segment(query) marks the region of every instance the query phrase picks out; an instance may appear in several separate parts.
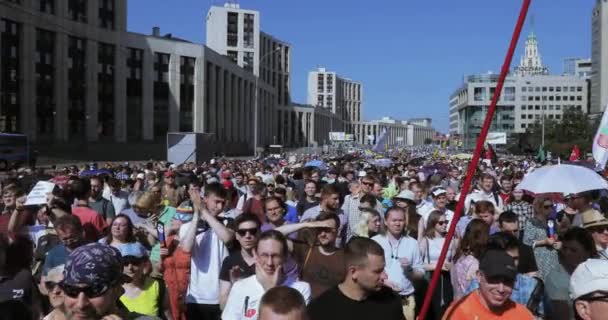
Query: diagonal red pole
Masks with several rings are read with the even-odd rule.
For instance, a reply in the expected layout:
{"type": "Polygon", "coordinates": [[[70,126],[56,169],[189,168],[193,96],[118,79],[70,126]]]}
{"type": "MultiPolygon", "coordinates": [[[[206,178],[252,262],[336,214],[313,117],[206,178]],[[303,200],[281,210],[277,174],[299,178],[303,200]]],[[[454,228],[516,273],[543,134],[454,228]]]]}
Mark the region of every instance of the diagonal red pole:
{"type": "Polygon", "coordinates": [[[505,58],[494,94],[490,105],[480,134],[477,140],[476,148],[472,159],[469,165],[459,200],[452,220],[438,261],[429,286],[426,292],[424,301],[418,320],[424,320],[429,308],[432,294],[436,287],[447,253],[450,243],[454,235],[457,222],[462,214],[466,196],[468,193],[480,156],[482,148],[487,136],[495,111],[497,103],[502,91],[505,79],[508,73],[514,53],[516,47],[527,15],[531,0],[524,0],[522,6],[518,20],[505,58]]]}

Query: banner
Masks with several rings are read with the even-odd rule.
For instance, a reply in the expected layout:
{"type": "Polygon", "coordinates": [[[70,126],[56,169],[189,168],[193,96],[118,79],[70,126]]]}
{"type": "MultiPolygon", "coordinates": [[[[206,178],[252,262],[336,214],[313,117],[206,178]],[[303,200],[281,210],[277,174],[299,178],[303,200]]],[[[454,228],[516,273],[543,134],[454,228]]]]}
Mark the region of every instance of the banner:
{"type": "Polygon", "coordinates": [[[372,151],[377,152],[375,153],[383,152],[387,150],[387,143],[388,137],[387,133],[389,132],[385,128],[378,138],[376,142],[376,143],[372,149],[372,151]]]}
{"type": "Polygon", "coordinates": [[[608,110],[605,110],[602,117],[601,122],[599,126],[596,134],[593,141],[592,148],[593,157],[596,162],[598,169],[603,170],[605,167],[608,160],[608,110]]]}
{"type": "Polygon", "coordinates": [[[487,136],[486,141],[487,144],[498,145],[505,145],[507,142],[507,134],[504,132],[489,132],[487,136]]]}

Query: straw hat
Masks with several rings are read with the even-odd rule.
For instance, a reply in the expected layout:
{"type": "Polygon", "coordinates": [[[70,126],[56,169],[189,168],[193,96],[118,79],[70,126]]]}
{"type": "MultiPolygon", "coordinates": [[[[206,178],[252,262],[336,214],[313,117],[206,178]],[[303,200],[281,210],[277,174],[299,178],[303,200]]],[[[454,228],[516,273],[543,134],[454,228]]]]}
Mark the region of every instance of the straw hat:
{"type": "Polygon", "coordinates": [[[582,224],[583,228],[590,228],[600,226],[604,226],[608,225],[608,220],[603,214],[596,210],[592,209],[591,209],[582,213],[582,224]]]}

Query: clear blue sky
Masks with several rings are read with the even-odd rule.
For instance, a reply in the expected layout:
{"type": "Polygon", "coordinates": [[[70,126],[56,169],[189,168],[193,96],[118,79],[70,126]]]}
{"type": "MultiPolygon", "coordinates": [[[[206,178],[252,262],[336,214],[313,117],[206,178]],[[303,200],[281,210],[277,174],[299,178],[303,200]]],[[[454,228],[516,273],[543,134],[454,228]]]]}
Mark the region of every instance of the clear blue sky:
{"type": "MultiPolygon", "coordinates": [[[[306,103],[307,73],[318,66],[323,66],[343,76],[361,81],[364,85],[364,118],[368,120],[386,116],[404,119],[415,117],[431,117],[437,129],[445,132],[448,127],[448,97],[462,82],[462,75],[491,71],[499,72],[522,0],[465,0],[413,1],[309,0],[303,1],[281,0],[238,0],[242,8],[254,9],[261,12],[261,28],[266,32],[292,44],[292,95],[295,102],[306,103]]],[[[530,12],[535,18],[535,32],[538,37],[543,60],[552,73],[561,73],[563,59],[567,57],[590,57],[591,45],[591,13],[595,0],[533,0],[530,12]]],[[[205,40],[205,17],[210,5],[223,5],[223,1],[203,0],[128,0],[128,29],[135,32],[150,33],[153,26],[161,26],[161,31],[202,44],[205,40]]],[[[523,43],[531,27],[526,24],[512,64],[517,64],[523,50],[523,43]]]]}

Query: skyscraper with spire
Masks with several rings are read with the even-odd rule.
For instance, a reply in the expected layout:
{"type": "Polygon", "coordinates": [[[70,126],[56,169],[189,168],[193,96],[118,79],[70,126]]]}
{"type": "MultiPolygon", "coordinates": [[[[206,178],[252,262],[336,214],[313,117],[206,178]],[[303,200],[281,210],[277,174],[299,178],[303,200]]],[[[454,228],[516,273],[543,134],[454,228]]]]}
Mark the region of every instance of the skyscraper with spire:
{"type": "Polygon", "coordinates": [[[538,47],[538,41],[536,36],[532,30],[527,38],[525,47],[525,51],[521,58],[519,66],[515,68],[514,73],[521,76],[547,75],[549,72],[547,67],[543,66],[541,56],[538,47]]]}

